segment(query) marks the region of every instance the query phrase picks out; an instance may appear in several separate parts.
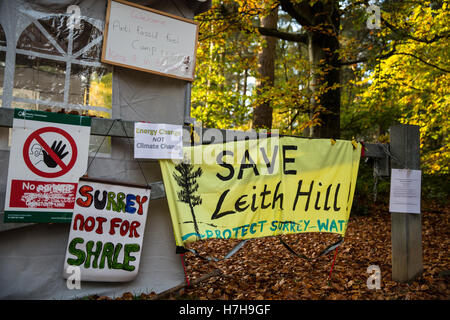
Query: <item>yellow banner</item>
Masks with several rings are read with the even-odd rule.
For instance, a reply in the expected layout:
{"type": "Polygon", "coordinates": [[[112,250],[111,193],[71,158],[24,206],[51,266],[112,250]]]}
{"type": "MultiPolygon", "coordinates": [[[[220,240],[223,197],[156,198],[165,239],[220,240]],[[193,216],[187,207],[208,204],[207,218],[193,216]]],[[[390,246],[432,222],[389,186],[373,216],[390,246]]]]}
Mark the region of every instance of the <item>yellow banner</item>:
{"type": "Polygon", "coordinates": [[[176,242],[178,246],[201,239],[218,238],[244,239],[285,234],[308,232],[324,232],[345,234],[352,204],[362,146],[352,141],[323,139],[310,139],[291,137],[272,138],[188,147],[184,148],[185,161],[177,162],[170,160],[160,160],[164,183],[173,225],[176,242]]]}

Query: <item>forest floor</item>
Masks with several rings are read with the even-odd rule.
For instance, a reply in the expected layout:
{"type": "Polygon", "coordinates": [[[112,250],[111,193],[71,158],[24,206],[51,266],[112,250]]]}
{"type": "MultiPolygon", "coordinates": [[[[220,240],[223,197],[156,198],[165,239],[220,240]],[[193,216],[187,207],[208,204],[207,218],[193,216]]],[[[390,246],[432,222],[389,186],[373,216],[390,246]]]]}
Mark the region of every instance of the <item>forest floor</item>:
{"type": "MultiPolygon", "coordinates": [[[[450,208],[434,203],[422,203],[423,273],[410,283],[399,283],[392,280],[391,251],[391,228],[390,215],[386,204],[372,204],[367,216],[351,216],[344,242],[338,249],[331,279],[329,275],[334,256],[335,250],[314,261],[296,257],[283,246],[277,237],[269,237],[249,240],[233,257],[217,262],[204,260],[189,252],[185,254],[186,274],[191,282],[217,269],[221,271],[221,275],[211,277],[197,284],[178,291],[171,299],[187,299],[230,300],[234,299],[255,300],[366,300],[370,299],[383,300],[450,299],[450,259],[449,255],[450,243],[449,232],[450,208]],[[381,271],[380,290],[368,289],[367,282],[370,275],[367,270],[370,265],[378,265],[381,271]]],[[[338,235],[319,233],[284,235],[282,239],[296,251],[309,257],[316,257],[324,248],[338,240],[338,235]]],[[[223,257],[239,241],[218,239],[195,242],[189,246],[205,256],[223,257]]],[[[152,299],[156,294],[142,294],[138,297],[133,297],[131,293],[125,293],[120,299],[152,299]]]]}

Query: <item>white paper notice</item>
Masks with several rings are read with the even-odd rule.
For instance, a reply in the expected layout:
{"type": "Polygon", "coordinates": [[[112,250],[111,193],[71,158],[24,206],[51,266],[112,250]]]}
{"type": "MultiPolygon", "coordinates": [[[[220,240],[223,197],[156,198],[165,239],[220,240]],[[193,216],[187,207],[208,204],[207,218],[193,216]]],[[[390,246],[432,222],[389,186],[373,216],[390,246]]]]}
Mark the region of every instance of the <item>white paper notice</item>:
{"type": "Polygon", "coordinates": [[[134,158],[159,159],[183,159],[182,127],[181,125],[159,124],[153,123],[135,122],[134,143],[134,158]]]}
{"type": "Polygon", "coordinates": [[[391,175],[390,196],[390,205],[389,212],[411,213],[420,214],[421,190],[421,170],[396,169],[392,169],[391,175]]]}

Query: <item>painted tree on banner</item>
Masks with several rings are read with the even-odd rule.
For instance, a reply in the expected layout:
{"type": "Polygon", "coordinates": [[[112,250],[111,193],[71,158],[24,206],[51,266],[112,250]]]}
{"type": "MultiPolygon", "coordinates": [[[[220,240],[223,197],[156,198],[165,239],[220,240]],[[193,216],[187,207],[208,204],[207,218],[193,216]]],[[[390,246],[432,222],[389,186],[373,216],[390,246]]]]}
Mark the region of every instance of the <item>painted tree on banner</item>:
{"type": "Polygon", "coordinates": [[[173,172],[173,176],[178,185],[182,188],[177,194],[178,200],[185,203],[189,206],[192,216],[195,231],[198,238],[200,234],[194,210],[194,207],[201,204],[202,200],[200,196],[195,195],[195,192],[198,190],[199,186],[197,182],[197,178],[201,176],[203,172],[201,168],[194,170],[194,165],[182,162],[174,167],[179,173],[179,175],[173,172]]]}

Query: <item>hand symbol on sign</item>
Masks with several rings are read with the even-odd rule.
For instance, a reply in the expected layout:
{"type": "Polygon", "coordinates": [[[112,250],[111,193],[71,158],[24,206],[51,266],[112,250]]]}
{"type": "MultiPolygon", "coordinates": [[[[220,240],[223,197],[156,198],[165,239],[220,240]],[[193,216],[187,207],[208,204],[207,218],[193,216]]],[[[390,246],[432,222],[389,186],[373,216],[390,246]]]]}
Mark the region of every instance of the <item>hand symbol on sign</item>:
{"type": "MultiPolygon", "coordinates": [[[[63,153],[66,147],[65,143],[61,148],[62,141],[61,141],[57,144],[56,145],[57,141],[55,140],[52,145],[51,148],[54,152],[59,158],[61,160],[69,153],[68,151],[64,153],[63,153]]],[[[57,162],[44,150],[42,150],[44,163],[50,168],[54,168],[57,166],[57,162]]]]}

